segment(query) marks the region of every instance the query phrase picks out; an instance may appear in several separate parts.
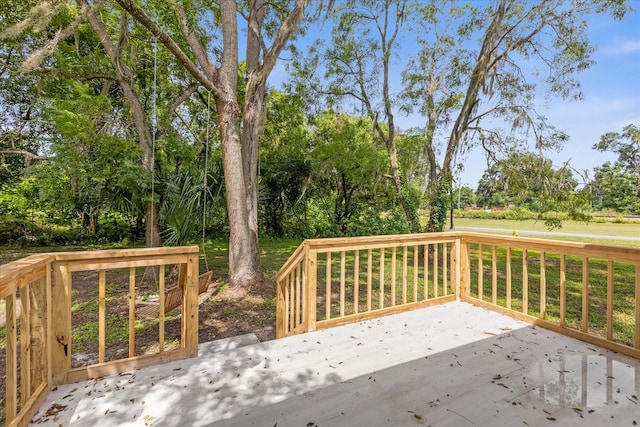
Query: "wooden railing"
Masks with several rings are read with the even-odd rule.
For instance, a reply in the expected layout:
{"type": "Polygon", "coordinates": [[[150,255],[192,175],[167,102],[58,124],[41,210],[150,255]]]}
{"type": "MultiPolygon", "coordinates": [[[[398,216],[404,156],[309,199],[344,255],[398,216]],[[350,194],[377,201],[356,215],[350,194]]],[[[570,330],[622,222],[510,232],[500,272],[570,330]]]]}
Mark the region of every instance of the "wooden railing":
{"type": "Polygon", "coordinates": [[[277,274],[277,315],[276,336],[280,337],[306,332],[453,300],[458,296],[460,272],[460,245],[457,233],[381,236],[306,240],[302,243],[277,274]]]}
{"type": "Polygon", "coordinates": [[[5,394],[4,411],[0,410],[0,420],[11,426],[26,425],[51,388],[60,384],[117,373],[146,366],[196,356],[198,349],[198,247],[179,247],[56,253],[34,255],[0,267],[0,302],[4,302],[4,323],[0,322],[0,330],[4,329],[4,334],[0,334],[0,357],[4,353],[5,394]],[[160,300],[158,318],[150,321],[158,327],[158,343],[154,352],[136,345],[136,328],[141,327],[140,320],[136,319],[136,300],[142,297],[142,276],[148,267],[157,274],[151,284],[160,300]],[[176,285],[184,288],[181,309],[179,343],[172,348],[166,347],[165,332],[166,315],[162,301],[168,276],[174,271],[176,285]],[[73,341],[75,331],[86,325],[72,325],[76,313],[94,312],[94,319],[81,321],[97,325],[97,336],[92,337],[97,351],[97,361],[71,366],[75,348],[73,341]],[[119,328],[126,331],[127,339],[124,350],[107,354],[107,329],[119,328]],[[81,280],[95,293],[94,310],[78,306],[74,284],[81,280]],[[128,301],[126,313],[114,313],[109,304],[117,298],[128,301]]]}
{"type": "Polygon", "coordinates": [[[276,335],[281,337],[458,299],[471,302],[633,357],[640,358],[640,249],[632,248],[471,233],[436,233],[429,234],[305,240],[276,276],[278,301],[276,335]]]}
{"type": "Polygon", "coordinates": [[[480,234],[465,233],[461,235],[464,264],[462,298],[475,304],[496,310],[526,321],[636,358],[640,358],[640,249],[633,248],[526,238],[493,236],[480,234]]]}

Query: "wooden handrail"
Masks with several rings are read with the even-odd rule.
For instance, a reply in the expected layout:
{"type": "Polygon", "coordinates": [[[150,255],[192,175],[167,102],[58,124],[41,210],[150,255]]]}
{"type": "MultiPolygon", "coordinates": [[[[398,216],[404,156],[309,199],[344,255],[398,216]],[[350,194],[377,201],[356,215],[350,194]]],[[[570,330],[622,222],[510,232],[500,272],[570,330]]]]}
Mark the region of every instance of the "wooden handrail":
{"type": "Polygon", "coordinates": [[[403,311],[453,299],[458,295],[461,280],[459,232],[406,235],[372,236],[305,240],[294,252],[276,275],[277,287],[277,309],[276,336],[281,337],[373,317],[386,313],[403,311]],[[337,296],[333,297],[333,282],[337,283],[337,296]],[[339,259],[334,262],[333,254],[339,254],[339,259]],[[362,281],[360,277],[366,269],[366,276],[362,281]],[[360,263],[361,255],[368,257],[360,263]]]}
{"type": "Polygon", "coordinates": [[[277,337],[291,335],[447,301],[456,298],[486,307],[640,359],[640,248],[636,248],[467,232],[447,232],[443,233],[304,240],[277,275],[278,285],[277,337]],[[606,324],[602,325],[604,336],[597,336],[589,328],[592,279],[590,265],[598,266],[599,261],[606,272],[605,287],[600,293],[605,294],[606,324]],[[618,308],[615,294],[624,291],[626,300],[634,301],[634,308],[624,316],[634,319],[633,333],[622,342],[615,332],[618,308]],[[613,270],[622,267],[635,270],[635,278],[631,283],[617,284],[613,270]],[[580,314],[569,313],[568,299],[576,293],[580,292],[580,314]],[[576,258],[580,264],[579,278],[569,277],[568,260],[576,258]],[[580,280],[580,286],[569,293],[570,280],[580,280]],[[581,316],[576,327],[569,314],[581,316]],[[498,249],[506,259],[498,266],[498,249]],[[550,320],[549,311],[554,309],[558,320],[550,320]]]}
{"type": "Polygon", "coordinates": [[[105,375],[198,355],[198,246],[184,247],[110,250],[37,254],[0,266],[0,298],[5,300],[6,324],[6,366],[1,368],[6,375],[6,408],[1,413],[7,426],[26,425],[54,385],[105,375]],[[160,333],[158,354],[148,355],[135,353],[135,323],[136,267],[156,266],[160,268],[160,289],[164,284],[165,265],[180,265],[180,279],[184,289],[181,301],[182,311],[181,341],[179,349],[164,351],[164,312],[158,315],[160,333]],[[71,316],[73,272],[98,271],[98,333],[99,360],[96,364],[75,368],[71,368],[72,346],[71,316]],[[107,311],[106,306],[107,270],[129,269],[129,357],[108,361],[105,356],[107,311]]]}

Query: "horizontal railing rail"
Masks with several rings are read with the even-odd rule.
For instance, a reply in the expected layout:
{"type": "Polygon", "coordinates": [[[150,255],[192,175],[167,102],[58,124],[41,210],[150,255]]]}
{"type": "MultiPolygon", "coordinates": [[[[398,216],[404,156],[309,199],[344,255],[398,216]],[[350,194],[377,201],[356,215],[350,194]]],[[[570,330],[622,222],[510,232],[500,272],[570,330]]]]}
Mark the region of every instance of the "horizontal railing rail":
{"type": "Polygon", "coordinates": [[[34,255],[0,267],[0,299],[4,304],[4,323],[0,323],[0,329],[4,329],[4,334],[0,334],[0,352],[4,352],[6,363],[4,368],[6,397],[1,413],[7,426],[26,425],[52,387],[60,384],[122,372],[142,367],[195,356],[198,348],[198,246],[186,247],[135,249],[56,253],[34,255]],[[170,346],[164,333],[169,314],[164,312],[164,294],[170,283],[182,289],[179,320],[171,319],[180,323],[179,342],[170,346]],[[137,305],[150,294],[158,299],[158,317],[144,322],[137,314],[137,305]],[[144,348],[136,343],[136,329],[141,328],[157,328],[158,340],[154,348],[144,348]],[[75,360],[78,346],[74,345],[77,340],[91,341],[88,346],[96,349],[97,359],[84,362],[75,360]],[[113,330],[119,331],[126,339],[125,344],[113,343],[108,336],[113,330]],[[94,329],[88,329],[97,336],[88,336],[84,328],[95,325],[94,329]],[[85,301],[78,301],[77,293],[85,292],[85,301]],[[125,310],[117,311],[114,301],[119,301],[118,307],[127,306],[125,310]],[[108,353],[109,344],[119,348],[108,353]]]}
{"type": "Polygon", "coordinates": [[[461,236],[463,252],[468,256],[463,276],[467,278],[461,299],[502,312],[526,321],[636,358],[640,358],[640,249],[625,247],[513,237],[501,237],[481,234],[465,233],[461,236]]]}
{"type": "Polygon", "coordinates": [[[282,337],[449,301],[456,298],[489,308],[512,316],[633,357],[640,358],[640,249],[635,248],[462,232],[305,240],[277,275],[278,302],[276,335],[282,337]]]}

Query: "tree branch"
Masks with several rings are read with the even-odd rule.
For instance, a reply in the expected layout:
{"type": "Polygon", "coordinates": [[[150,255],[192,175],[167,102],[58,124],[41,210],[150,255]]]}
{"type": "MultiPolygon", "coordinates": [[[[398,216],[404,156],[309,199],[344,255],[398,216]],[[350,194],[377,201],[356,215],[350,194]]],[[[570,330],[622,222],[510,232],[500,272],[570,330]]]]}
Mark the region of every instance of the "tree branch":
{"type": "Polygon", "coordinates": [[[266,80],[267,76],[271,73],[281,52],[284,48],[287,42],[298,28],[303,16],[304,11],[310,3],[310,0],[297,0],[294,8],[283,22],[278,30],[271,49],[264,54],[264,60],[257,81],[266,80]]]}
{"type": "Polygon", "coordinates": [[[182,3],[175,6],[179,12],[182,31],[185,38],[200,65],[205,71],[211,80],[215,80],[217,70],[211,62],[209,57],[206,52],[206,50],[197,34],[188,26],[188,17],[182,3]]]}
{"type": "Polygon", "coordinates": [[[87,75],[78,77],[78,78],[81,82],[85,82],[87,81],[100,79],[113,80],[117,80],[116,76],[112,74],[100,73],[94,73],[87,75]]]}
{"type": "Polygon", "coordinates": [[[199,84],[192,82],[172,101],[168,108],[167,117],[170,117],[182,103],[183,103],[199,88],[199,84]]]}
{"type": "Polygon", "coordinates": [[[15,149],[7,149],[3,150],[0,150],[0,154],[9,154],[20,155],[30,160],[35,160],[39,161],[50,160],[50,158],[48,157],[38,155],[25,150],[15,149]]]}
{"type": "Polygon", "coordinates": [[[127,12],[139,23],[149,30],[178,60],[192,76],[208,90],[214,93],[218,96],[222,96],[220,89],[201,71],[169,35],[140,8],[135,3],[133,0],[115,0],[121,8],[127,12]]]}

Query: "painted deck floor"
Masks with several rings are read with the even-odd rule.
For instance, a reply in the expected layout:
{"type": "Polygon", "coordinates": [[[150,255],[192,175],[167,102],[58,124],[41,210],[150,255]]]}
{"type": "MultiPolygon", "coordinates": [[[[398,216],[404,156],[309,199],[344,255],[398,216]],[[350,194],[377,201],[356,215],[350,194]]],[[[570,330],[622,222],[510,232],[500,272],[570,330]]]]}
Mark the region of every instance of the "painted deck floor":
{"type": "Polygon", "coordinates": [[[466,303],[455,302],[447,304],[269,342],[260,343],[251,335],[203,344],[198,358],[64,386],[52,393],[32,421],[32,425],[111,426],[255,426],[279,427],[366,426],[596,426],[610,425],[629,426],[640,424],[640,362],[466,303]]]}

